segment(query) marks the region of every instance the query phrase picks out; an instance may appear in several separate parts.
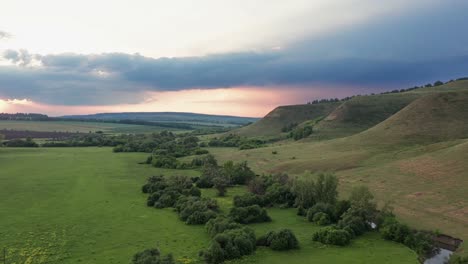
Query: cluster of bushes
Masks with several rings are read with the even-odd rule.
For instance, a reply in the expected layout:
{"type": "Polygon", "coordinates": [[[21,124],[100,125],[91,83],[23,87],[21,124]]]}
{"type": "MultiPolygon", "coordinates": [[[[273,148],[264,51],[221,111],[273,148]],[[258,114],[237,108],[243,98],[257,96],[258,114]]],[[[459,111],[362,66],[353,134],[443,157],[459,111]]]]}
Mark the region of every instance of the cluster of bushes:
{"type": "Polygon", "coordinates": [[[296,196],[296,201],[295,203],[298,208],[298,214],[306,216],[308,220],[319,225],[334,225],[321,229],[313,235],[313,240],[327,244],[340,245],[340,246],[348,244],[352,238],[358,236],[371,229],[371,223],[376,219],[376,205],[373,200],[373,197],[369,190],[365,187],[354,188],[349,199],[337,201],[338,191],[337,193],[338,182],[337,178],[332,174],[324,174],[322,173],[317,175],[316,179],[310,175],[295,180],[293,184],[293,189],[296,196]]]}
{"type": "Polygon", "coordinates": [[[295,249],[299,248],[299,244],[297,239],[292,231],[288,229],[283,229],[276,232],[275,231],[271,231],[257,239],[257,246],[264,246],[269,247],[273,250],[281,251],[286,250],[295,249]]]}
{"type": "Polygon", "coordinates": [[[105,146],[109,146],[113,147],[125,142],[124,136],[108,136],[101,133],[95,133],[79,134],[75,134],[68,138],[64,140],[54,141],[50,141],[41,145],[44,147],[85,147],[98,146],[100,147],[105,146]]]}
{"type": "Polygon", "coordinates": [[[430,256],[434,252],[435,248],[432,239],[433,233],[414,230],[410,228],[406,225],[399,223],[393,215],[388,215],[384,220],[379,229],[381,234],[384,239],[394,241],[405,245],[415,251],[419,256],[424,257],[430,256]]]}
{"type": "Polygon", "coordinates": [[[165,255],[161,255],[160,251],[155,248],[151,248],[153,249],[148,249],[137,253],[133,256],[131,264],[174,264],[175,262],[173,258],[172,254],[165,255]]]}
{"type": "MultiPolygon", "coordinates": [[[[39,145],[30,138],[28,138],[24,140],[22,139],[15,139],[4,142],[3,145],[7,147],[39,147],[39,145]]],[[[4,138],[3,137],[1,134],[0,139],[0,140],[4,138]]]]}
{"type": "Polygon", "coordinates": [[[202,252],[202,254],[206,262],[212,264],[222,263],[226,260],[235,259],[245,255],[250,255],[255,251],[256,247],[256,237],[254,232],[251,228],[245,227],[240,227],[232,229],[227,229],[222,232],[215,235],[208,249],[202,252]]]}
{"type": "Polygon", "coordinates": [[[303,138],[307,138],[309,136],[313,133],[313,126],[311,125],[304,125],[306,126],[297,127],[290,131],[288,135],[289,138],[293,138],[295,140],[299,140],[303,138]]]}
{"type": "Polygon", "coordinates": [[[350,233],[348,231],[338,228],[334,226],[330,226],[321,229],[313,234],[312,238],[315,242],[316,241],[320,242],[324,244],[328,244],[342,246],[349,244],[350,241],[352,237],[350,233]]]}
{"type": "Polygon", "coordinates": [[[204,150],[200,149],[198,137],[185,134],[177,135],[168,131],[163,131],[159,133],[146,134],[126,135],[120,136],[123,138],[123,142],[119,144],[114,148],[113,152],[140,152],[153,153],[153,155],[165,155],[172,156],[177,158],[192,155],[208,153],[204,150]]]}
{"type": "MultiPolygon", "coordinates": [[[[234,163],[231,161],[226,162],[223,166],[219,166],[215,158],[211,155],[207,155],[204,159],[196,159],[197,164],[202,164],[202,173],[196,182],[196,186],[200,188],[209,188],[216,187],[219,196],[224,196],[226,192],[228,186],[240,184],[245,184],[251,180],[255,175],[246,162],[234,163]]],[[[193,160],[191,164],[195,163],[193,160]]]]}
{"type": "Polygon", "coordinates": [[[159,208],[173,207],[178,213],[181,220],[188,224],[204,224],[209,220],[217,216],[218,206],[216,200],[207,198],[201,198],[201,192],[197,187],[193,186],[193,182],[189,177],[183,176],[173,176],[167,179],[162,176],[153,176],[147,179],[147,183],[142,187],[142,191],[149,194],[147,201],[147,205],[159,208]]]}
{"type": "Polygon", "coordinates": [[[243,195],[238,195],[234,196],[234,206],[238,207],[242,207],[254,205],[265,206],[270,206],[291,207],[294,203],[295,197],[288,186],[282,185],[278,183],[275,183],[265,188],[267,189],[261,194],[248,193],[243,195]]]}
{"type": "Polygon", "coordinates": [[[252,206],[240,207],[234,207],[230,210],[229,217],[234,221],[238,223],[244,224],[264,222],[268,222],[272,220],[271,219],[268,215],[266,209],[263,208],[258,205],[250,205],[252,206]]]}
{"type": "Polygon", "coordinates": [[[283,133],[292,131],[294,128],[298,126],[298,123],[291,123],[282,127],[281,132],[283,132],[283,133]]]}
{"type": "Polygon", "coordinates": [[[265,141],[257,139],[255,139],[244,137],[234,134],[230,134],[219,138],[216,137],[212,139],[207,143],[211,147],[237,147],[242,150],[247,149],[251,149],[260,147],[264,145],[265,141]]]}
{"type": "Polygon", "coordinates": [[[201,198],[197,196],[186,196],[178,199],[175,208],[178,213],[181,220],[188,224],[194,225],[207,223],[211,219],[216,217],[219,210],[216,200],[209,198],[201,198]]]}

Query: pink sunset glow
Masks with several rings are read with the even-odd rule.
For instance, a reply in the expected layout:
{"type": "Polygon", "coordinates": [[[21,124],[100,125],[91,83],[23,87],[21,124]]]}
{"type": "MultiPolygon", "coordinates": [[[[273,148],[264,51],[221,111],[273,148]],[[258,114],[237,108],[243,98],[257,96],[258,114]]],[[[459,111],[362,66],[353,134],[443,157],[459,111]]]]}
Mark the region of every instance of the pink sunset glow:
{"type": "Polygon", "coordinates": [[[334,89],[337,87],[325,87],[314,89],[302,87],[272,87],[268,88],[258,87],[238,87],[236,88],[204,89],[196,89],[176,91],[150,92],[145,92],[145,99],[141,102],[134,104],[96,105],[79,105],[75,106],[67,105],[53,105],[32,101],[28,99],[0,99],[0,112],[7,112],[12,113],[21,112],[42,113],[54,116],[77,114],[89,114],[107,112],[160,112],[164,111],[179,112],[191,112],[196,108],[198,113],[245,116],[262,117],[279,105],[298,104],[302,104],[315,99],[337,97],[342,97],[358,93],[366,93],[369,89],[360,88],[352,89],[334,89]]]}

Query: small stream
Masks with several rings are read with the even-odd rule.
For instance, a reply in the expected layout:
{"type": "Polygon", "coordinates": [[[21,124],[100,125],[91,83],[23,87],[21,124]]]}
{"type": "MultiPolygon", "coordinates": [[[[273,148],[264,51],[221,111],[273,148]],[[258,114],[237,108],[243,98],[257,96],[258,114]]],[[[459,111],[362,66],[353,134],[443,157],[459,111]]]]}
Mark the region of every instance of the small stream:
{"type": "Polygon", "coordinates": [[[449,250],[440,248],[439,251],[440,249],[439,253],[430,258],[425,260],[424,263],[425,264],[443,264],[448,263],[450,257],[453,252],[449,250]]]}

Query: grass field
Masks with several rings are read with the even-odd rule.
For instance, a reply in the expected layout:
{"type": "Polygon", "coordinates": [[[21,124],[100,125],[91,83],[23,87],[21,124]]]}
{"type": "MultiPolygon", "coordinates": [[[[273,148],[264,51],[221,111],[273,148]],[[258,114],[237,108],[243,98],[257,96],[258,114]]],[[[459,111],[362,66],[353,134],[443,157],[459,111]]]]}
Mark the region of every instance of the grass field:
{"type": "Polygon", "coordinates": [[[108,123],[90,122],[68,121],[8,121],[0,120],[0,129],[18,130],[41,131],[73,132],[79,132],[84,133],[100,131],[111,133],[147,133],[168,130],[178,130],[172,128],[170,129],[161,127],[140,125],[108,123]]]}
{"type": "MultiPolygon", "coordinates": [[[[6,247],[8,252],[7,263],[12,263],[16,258],[16,263],[127,263],[135,252],[158,245],[164,253],[172,252],[176,259],[186,258],[195,263],[198,259],[198,252],[209,244],[209,238],[203,226],[187,226],[178,219],[176,213],[169,209],[156,209],[145,207],[145,196],[139,191],[147,176],[162,173],[168,175],[178,174],[197,175],[196,171],[161,170],[137,163],[145,159],[146,154],[137,153],[115,154],[108,148],[90,148],[24,149],[2,148],[0,152],[0,185],[2,189],[0,196],[1,215],[0,220],[0,247],[6,247]]],[[[324,246],[310,241],[311,233],[318,228],[297,216],[293,210],[270,209],[269,213],[274,220],[270,223],[251,225],[259,235],[269,230],[288,227],[295,231],[301,243],[301,250],[285,253],[272,252],[268,249],[259,249],[255,255],[240,259],[239,263],[417,263],[415,254],[404,246],[380,239],[377,234],[368,234],[354,241],[349,247],[341,248],[324,246]]],[[[245,192],[244,188],[238,187],[228,190],[228,197],[218,199],[223,211],[227,211],[231,205],[233,194],[245,192]]],[[[214,196],[213,190],[206,190],[203,195],[214,196]]]]}

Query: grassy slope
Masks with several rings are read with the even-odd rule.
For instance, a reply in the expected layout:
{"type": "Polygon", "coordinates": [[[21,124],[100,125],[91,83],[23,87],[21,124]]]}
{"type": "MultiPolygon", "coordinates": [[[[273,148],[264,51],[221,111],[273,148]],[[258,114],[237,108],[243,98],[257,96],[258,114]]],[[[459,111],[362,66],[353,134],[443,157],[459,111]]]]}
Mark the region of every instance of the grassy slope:
{"type": "Polygon", "coordinates": [[[302,173],[307,170],[313,171],[334,170],[340,178],[342,191],[347,192],[351,186],[362,184],[369,185],[380,202],[393,201],[400,218],[416,227],[439,230],[464,239],[468,239],[468,194],[465,189],[468,184],[468,103],[468,93],[464,92],[429,93],[415,101],[387,120],[368,130],[353,136],[326,141],[280,142],[269,147],[233,153],[228,149],[211,149],[222,160],[248,160],[257,172],[267,172],[284,171],[294,174],[302,173]],[[277,154],[271,153],[277,150],[277,154]]]}
{"type": "Polygon", "coordinates": [[[317,123],[314,127],[314,133],[309,138],[316,140],[330,139],[348,136],[364,131],[374,126],[390,117],[405,107],[418,98],[431,94],[443,92],[459,92],[468,90],[468,81],[457,81],[439,86],[423,88],[401,93],[363,96],[354,97],[350,100],[343,102],[312,105],[302,105],[280,106],[275,109],[262,119],[255,123],[236,131],[243,136],[267,136],[272,137],[279,136],[283,127],[292,123],[305,123],[318,117],[324,117],[324,119],[317,123]]]}
{"type": "Polygon", "coordinates": [[[416,99],[419,95],[413,94],[397,93],[399,94],[389,94],[369,96],[363,96],[355,97],[350,100],[343,103],[339,106],[329,115],[314,127],[314,134],[312,134],[311,138],[316,139],[329,139],[352,135],[365,130],[385,120],[402,109],[416,99]]]}
{"type": "MultiPolygon", "coordinates": [[[[8,248],[8,263],[97,263],[128,263],[132,255],[139,250],[157,245],[165,252],[172,252],[177,260],[184,257],[196,262],[198,251],[208,245],[209,239],[203,226],[189,226],[182,223],[177,217],[176,213],[169,209],[162,210],[145,207],[145,195],[140,193],[140,187],[147,176],[159,173],[168,175],[180,173],[195,175],[194,171],[160,170],[136,163],[145,158],[146,154],[114,154],[107,148],[0,149],[0,186],[7,186],[0,193],[0,206],[2,213],[0,220],[0,245],[8,248]]],[[[382,240],[375,234],[369,234],[358,239],[348,248],[328,247],[311,242],[310,235],[318,227],[295,215],[294,210],[271,209],[269,212],[274,220],[270,223],[251,225],[259,235],[271,229],[292,228],[299,237],[302,248],[292,254],[273,252],[267,249],[261,249],[254,255],[242,259],[239,263],[283,263],[287,261],[294,263],[352,263],[417,263],[415,254],[401,245],[382,240]]],[[[245,188],[237,187],[228,191],[228,197],[218,199],[225,213],[232,204],[232,196],[244,192],[245,188]]],[[[202,195],[213,196],[214,190],[206,190],[202,195]]]]}
{"type": "Polygon", "coordinates": [[[312,104],[302,105],[282,106],[278,107],[265,116],[264,118],[251,125],[236,130],[236,133],[245,136],[278,136],[281,132],[281,130],[284,126],[295,123],[299,124],[305,121],[327,116],[330,113],[340,104],[338,103],[324,103],[320,104],[312,104]]]}

